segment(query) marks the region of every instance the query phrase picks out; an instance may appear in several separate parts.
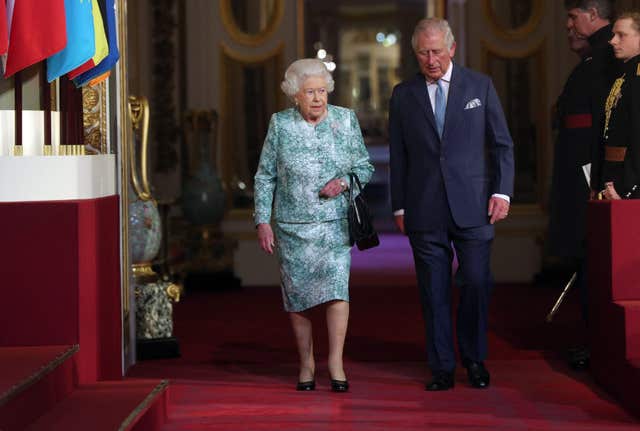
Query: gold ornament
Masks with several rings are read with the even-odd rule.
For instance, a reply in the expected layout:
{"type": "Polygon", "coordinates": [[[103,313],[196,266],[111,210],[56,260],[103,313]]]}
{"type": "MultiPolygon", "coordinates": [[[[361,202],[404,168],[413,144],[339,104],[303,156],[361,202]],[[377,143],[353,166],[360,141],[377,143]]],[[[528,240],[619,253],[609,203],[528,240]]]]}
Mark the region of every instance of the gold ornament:
{"type": "Polygon", "coordinates": [[[620,98],[622,97],[621,88],[625,80],[625,74],[623,76],[617,79],[612,86],[608,97],[606,101],[605,108],[605,124],[603,134],[606,139],[606,132],[607,134],[610,119],[613,108],[615,108],[620,98]]]}

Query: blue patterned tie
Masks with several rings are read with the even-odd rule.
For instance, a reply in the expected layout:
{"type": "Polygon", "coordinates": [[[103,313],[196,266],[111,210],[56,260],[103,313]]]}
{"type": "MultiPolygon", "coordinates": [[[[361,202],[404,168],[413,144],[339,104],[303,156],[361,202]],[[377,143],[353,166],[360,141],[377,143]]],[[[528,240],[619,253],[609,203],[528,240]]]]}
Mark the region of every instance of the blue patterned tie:
{"type": "Polygon", "coordinates": [[[440,138],[442,138],[445,118],[446,106],[446,100],[443,85],[441,80],[436,80],[437,87],[435,95],[435,105],[434,112],[437,129],[440,138]]]}

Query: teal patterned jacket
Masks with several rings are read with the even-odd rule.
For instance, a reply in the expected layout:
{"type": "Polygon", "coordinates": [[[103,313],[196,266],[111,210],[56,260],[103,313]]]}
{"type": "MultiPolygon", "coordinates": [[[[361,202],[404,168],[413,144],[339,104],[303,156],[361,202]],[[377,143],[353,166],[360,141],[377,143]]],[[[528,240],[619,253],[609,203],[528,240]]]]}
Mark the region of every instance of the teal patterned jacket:
{"type": "Polygon", "coordinates": [[[292,108],[273,114],[263,147],[255,179],[255,224],[270,223],[272,216],[277,222],[305,223],[326,221],[347,218],[348,194],[344,193],[330,199],[319,197],[319,192],[327,182],[335,178],[342,178],[348,183],[348,174],[352,172],[357,174],[363,186],[369,181],[374,170],[365,147],[357,118],[352,110],[328,104],[328,113],[325,119],[315,126],[305,121],[296,108],[292,108]]]}

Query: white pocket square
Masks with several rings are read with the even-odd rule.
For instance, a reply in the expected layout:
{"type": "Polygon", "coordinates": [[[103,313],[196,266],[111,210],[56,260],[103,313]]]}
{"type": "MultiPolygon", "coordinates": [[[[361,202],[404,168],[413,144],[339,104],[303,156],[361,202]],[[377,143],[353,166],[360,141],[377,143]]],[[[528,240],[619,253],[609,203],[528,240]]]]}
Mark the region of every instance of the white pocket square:
{"type": "Polygon", "coordinates": [[[481,106],[482,105],[481,101],[477,98],[470,100],[465,106],[464,110],[476,108],[481,106]]]}

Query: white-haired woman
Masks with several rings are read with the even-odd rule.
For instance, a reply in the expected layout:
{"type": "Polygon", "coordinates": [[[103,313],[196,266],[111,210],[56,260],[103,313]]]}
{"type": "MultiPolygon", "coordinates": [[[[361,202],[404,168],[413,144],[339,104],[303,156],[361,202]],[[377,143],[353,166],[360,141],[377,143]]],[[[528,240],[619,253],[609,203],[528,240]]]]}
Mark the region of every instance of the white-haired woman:
{"type": "Polygon", "coordinates": [[[347,220],[348,200],[345,193],[348,187],[350,173],[356,173],[362,183],[368,182],[373,172],[356,116],[352,110],[327,104],[328,93],[334,89],[334,80],[322,61],[315,59],[303,59],[293,62],[287,69],[281,88],[296,106],[277,113],[272,116],[255,177],[255,219],[260,247],[269,254],[276,252],[279,259],[284,307],[289,313],[300,359],[300,366],[297,390],[315,390],[315,362],[313,352],[312,324],[307,312],[312,308],[322,304],[325,308],[329,340],[328,368],[333,392],[347,392],[349,387],[344,370],[342,357],[349,315],[349,299],[348,286],[350,266],[350,250],[347,220]],[[273,218],[275,235],[270,223],[273,218]]]}

